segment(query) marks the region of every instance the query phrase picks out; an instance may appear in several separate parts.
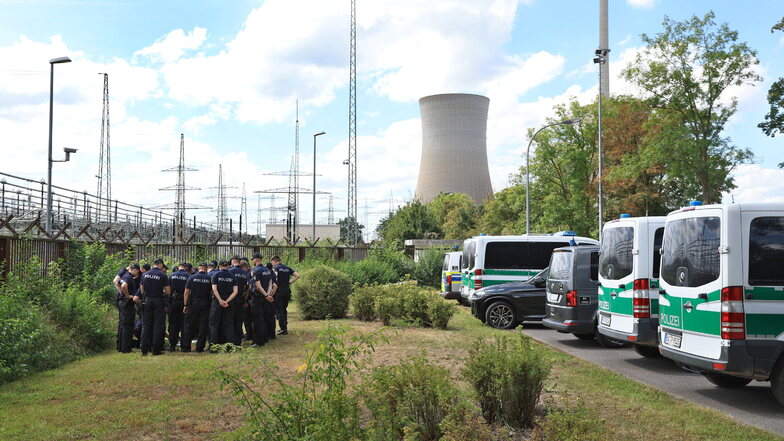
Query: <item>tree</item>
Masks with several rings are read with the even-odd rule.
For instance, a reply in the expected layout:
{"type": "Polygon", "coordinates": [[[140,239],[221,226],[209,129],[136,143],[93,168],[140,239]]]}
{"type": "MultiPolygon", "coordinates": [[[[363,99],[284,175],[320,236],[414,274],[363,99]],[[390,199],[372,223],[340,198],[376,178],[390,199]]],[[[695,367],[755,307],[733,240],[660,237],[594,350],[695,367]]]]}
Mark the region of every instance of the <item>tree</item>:
{"type": "Polygon", "coordinates": [[[674,137],[667,131],[661,131],[671,143],[667,147],[673,154],[670,159],[681,162],[680,169],[684,174],[682,184],[694,184],[695,188],[681,189],[699,196],[706,203],[720,202],[721,193],[735,187],[730,173],[737,165],[750,161],[753,156],[750,150],[735,146],[730,139],[720,136],[727,121],[737,110],[737,99],[724,94],[728,87],[754,83],[762,80],[752,69],[758,63],[755,52],[744,42],[738,42],[738,34],[725,23],[717,27],[712,10],[702,18],[695,16],[683,22],[675,21],[666,16],[663,23],[664,31],[652,37],[644,34],[640,37],[647,46],[622,73],[626,79],[644,91],[651,106],[664,114],[664,119],[672,123],[678,137],[674,137]]]}
{"type": "MultiPolygon", "coordinates": [[[[767,95],[768,102],[770,106],[770,111],[764,116],[765,120],[758,125],[767,136],[774,137],[778,134],[784,132],[784,76],[773,83],[770,88],[767,95]]],[[[784,17],[779,22],[771,28],[771,33],[777,31],[784,31],[784,17]]],[[[784,162],[778,164],[779,168],[784,168],[784,162]]]]}
{"type": "Polygon", "coordinates": [[[476,227],[479,216],[480,209],[474,203],[469,195],[461,193],[441,193],[430,201],[426,206],[435,219],[440,222],[443,233],[445,239],[463,239],[470,237],[476,233],[476,227]]]}
{"type": "Polygon", "coordinates": [[[359,240],[363,237],[364,226],[358,223],[355,218],[351,217],[347,217],[339,220],[337,223],[340,227],[340,236],[342,240],[347,241],[349,240],[348,235],[349,230],[349,226],[353,225],[356,229],[359,240]]]}
{"type": "MultiPolygon", "coordinates": [[[[491,235],[506,235],[521,234],[525,233],[525,189],[524,184],[520,184],[520,175],[516,175],[512,179],[517,181],[512,185],[496,193],[485,201],[483,208],[483,213],[479,221],[478,228],[479,232],[491,235]]],[[[524,176],[524,169],[521,174],[524,176]]]]}
{"type": "Polygon", "coordinates": [[[422,239],[427,235],[436,238],[442,237],[442,233],[440,224],[427,207],[418,200],[413,200],[381,220],[376,230],[383,241],[396,248],[402,248],[405,240],[410,239],[422,239]]]}

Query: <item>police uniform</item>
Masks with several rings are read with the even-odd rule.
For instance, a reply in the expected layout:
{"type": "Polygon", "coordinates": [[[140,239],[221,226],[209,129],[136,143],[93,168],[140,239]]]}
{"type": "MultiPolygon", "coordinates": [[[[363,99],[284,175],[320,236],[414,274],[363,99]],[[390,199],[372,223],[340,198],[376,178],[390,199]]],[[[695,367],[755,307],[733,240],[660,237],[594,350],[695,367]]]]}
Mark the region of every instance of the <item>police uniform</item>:
{"type": "Polygon", "coordinates": [[[185,314],[185,328],[181,345],[182,352],[190,352],[192,339],[196,334],[196,352],[202,352],[206,345],[207,338],[209,331],[209,315],[211,300],[213,298],[212,291],[211,280],[208,274],[200,271],[188,278],[185,288],[190,290],[187,306],[189,310],[185,314]]]}
{"type": "Polygon", "coordinates": [[[179,269],[170,275],[171,285],[171,300],[169,304],[169,309],[168,316],[169,324],[168,329],[170,350],[175,352],[176,345],[179,340],[184,327],[183,300],[186,284],[190,276],[186,269],[179,269]]]}
{"type": "MultiPolygon", "coordinates": [[[[131,352],[131,347],[133,334],[133,330],[136,312],[134,303],[132,298],[127,298],[124,294],[120,294],[120,298],[118,301],[119,315],[119,351],[125,353],[131,352]]],[[[132,296],[136,290],[136,282],[132,274],[126,271],[122,277],[120,283],[121,287],[125,283],[129,295],[132,296]]]]}
{"type": "Polygon", "coordinates": [[[253,318],[251,313],[250,304],[250,296],[252,295],[254,283],[253,272],[250,268],[247,270],[245,270],[247,277],[247,291],[248,295],[244,299],[244,306],[243,310],[245,332],[244,339],[247,340],[253,340],[253,318]]]}
{"type": "MultiPolygon", "coordinates": [[[[222,307],[219,300],[213,296],[209,317],[210,323],[210,342],[213,343],[223,344],[228,342],[232,343],[235,341],[234,334],[233,311],[230,303],[228,307],[222,307]]],[[[211,280],[211,284],[216,287],[221,300],[226,301],[232,294],[235,287],[237,287],[237,281],[233,274],[226,269],[220,269],[214,273],[211,280]]]]}
{"type": "Polygon", "coordinates": [[[165,312],[164,307],[165,288],[170,286],[169,278],[165,273],[156,267],[149,270],[142,275],[141,285],[144,297],[144,308],[142,324],[141,345],[142,354],[146,355],[151,349],[154,356],[162,353],[164,343],[165,325],[165,312]]]}
{"type": "Polygon", "coordinates": [[[231,342],[238,346],[242,345],[244,315],[245,297],[248,281],[247,274],[239,265],[230,267],[228,271],[234,275],[238,289],[238,293],[231,303],[230,307],[233,315],[232,320],[234,327],[234,340],[231,342]]]}
{"type": "Polygon", "coordinates": [[[274,303],[276,308],[276,314],[279,326],[282,333],[287,333],[287,308],[291,298],[290,279],[296,271],[293,269],[282,263],[278,263],[273,267],[276,277],[277,290],[274,303]]]}
{"type": "Polygon", "coordinates": [[[252,291],[251,304],[251,314],[253,318],[253,343],[256,345],[264,345],[269,341],[265,319],[265,309],[269,303],[264,294],[259,291],[256,286],[257,281],[268,294],[271,289],[272,282],[271,273],[263,264],[258,264],[253,271],[254,283],[252,291]]]}

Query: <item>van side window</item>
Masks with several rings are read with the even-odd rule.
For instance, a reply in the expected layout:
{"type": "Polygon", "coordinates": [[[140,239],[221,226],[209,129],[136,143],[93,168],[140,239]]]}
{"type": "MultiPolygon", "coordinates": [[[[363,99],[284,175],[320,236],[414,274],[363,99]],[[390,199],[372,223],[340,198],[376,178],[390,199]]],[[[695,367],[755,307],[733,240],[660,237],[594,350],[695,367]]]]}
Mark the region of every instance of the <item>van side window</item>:
{"type": "Polygon", "coordinates": [[[719,253],[720,239],[720,217],[695,217],[675,220],[667,223],[665,230],[661,258],[661,278],[671,285],[689,287],[698,287],[718,279],[720,274],[720,257],[719,253]]]}
{"type": "Polygon", "coordinates": [[[748,280],[749,285],[784,286],[784,217],[759,217],[751,220],[749,237],[748,280]]]}
{"type": "Polygon", "coordinates": [[[599,252],[590,252],[590,281],[598,281],[599,257],[599,252]]]}
{"type": "Polygon", "coordinates": [[[449,254],[446,254],[443,262],[442,269],[443,271],[447,271],[449,270],[449,266],[450,256],[449,254]]]}
{"type": "Polygon", "coordinates": [[[656,229],[654,234],[653,255],[652,259],[653,264],[652,269],[652,278],[657,279],[659,278],[660,272],[661,257],[660,252],[662,246],[662,242],[664,231],[663,227],[656,229]]]}
{"type": "Polygon", "coordinates": [[[619,227],[617,228],[609,228],[604,230],[601,244],[599,270],[603,278],[610,280],[619,280],[631,274],[633,269],[633,258],[632,251],[634,240],[634,229],[631,227],[619,227]]]}
{"type": "Polygon", "coordinates": [[[484,265],[486,269],[521,269],[528,268],[527,249],[528,244],[519,242],[490,242],[486,244],[485,255],[485,263],[484,265]]]}

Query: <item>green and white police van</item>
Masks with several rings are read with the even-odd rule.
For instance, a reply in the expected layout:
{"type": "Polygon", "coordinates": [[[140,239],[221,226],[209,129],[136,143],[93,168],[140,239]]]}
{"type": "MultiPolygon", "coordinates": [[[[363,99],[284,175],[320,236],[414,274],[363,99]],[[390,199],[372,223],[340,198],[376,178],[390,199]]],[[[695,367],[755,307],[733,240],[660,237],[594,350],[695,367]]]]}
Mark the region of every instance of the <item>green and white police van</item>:
{"type": "Polygon", "coordinates": [[[701,370],[708,380],[721,387],[741,387],[753,380],[770,381],[774,396],[784,406],[784,266],[784,203],[713,205],[702,206],[695,201],[691,206],[672,212],[667,216],[661,253],[660,330],[660,352],[666,357],[687,366],[701,370]]]}
{"type": "Polygon", "coordinates": [[[477,289],[498,284],[516,281],[525,281],[548,266],[553,249],[570,245],[572,241],[577,245],[598,245],[598,240],[577,236],[574,232],[566,231],[547,235],[491,236],[481,235],[465,240],[463,245],[461,298],[464,304],[468,304],[468,298],[477,289]]]}
{"type": "Polygon", "coordinates": [[[652,217],[632,217],[622,214],[621,218],[605,223],[603,230],[599,264],[598,319],[598,332],[603,335],[612,339],[632,343],[639,354],[648,357],[661,357],[658,347],[659,305],[659,278],[660,252],[666,218],[662,216],[652,217]]]}

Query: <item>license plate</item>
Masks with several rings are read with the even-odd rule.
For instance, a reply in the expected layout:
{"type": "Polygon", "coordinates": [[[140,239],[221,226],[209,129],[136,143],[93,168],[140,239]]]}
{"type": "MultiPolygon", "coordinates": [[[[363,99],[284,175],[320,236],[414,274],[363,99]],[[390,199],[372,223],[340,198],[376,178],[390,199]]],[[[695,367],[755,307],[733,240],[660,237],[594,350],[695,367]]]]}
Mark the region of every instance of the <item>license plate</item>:
{"type": "Polygon", "coordinates": [[[609,327],[611,323],[611,316],[602,314],[601,316],[600,314],[600,321],[603,326],[605,326],[609,327]]]}
{"type": "Polygon", "coordinates": [[[682,336],[665,332],[664,335],[664,344],[675,348],[680,348],[682,339],[682,336]]]}

